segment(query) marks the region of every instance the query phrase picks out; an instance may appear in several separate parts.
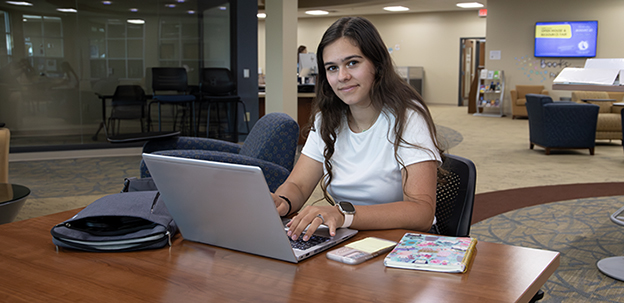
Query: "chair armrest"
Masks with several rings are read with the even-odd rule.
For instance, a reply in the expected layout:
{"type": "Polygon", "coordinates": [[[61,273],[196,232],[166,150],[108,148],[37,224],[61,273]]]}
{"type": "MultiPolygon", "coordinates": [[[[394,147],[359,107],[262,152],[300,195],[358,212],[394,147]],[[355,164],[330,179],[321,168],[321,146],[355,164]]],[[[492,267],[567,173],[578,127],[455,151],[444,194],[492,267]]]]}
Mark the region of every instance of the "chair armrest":
{"type": "Polygon", "coordinates": [[[517,91],[515,89],[511,89],[513,90],[510,90],[511,100],[512,100],[512,104],[515,104],[515,102],[518,98],[517,91]]]}
{"type": "MultiPolygon", "coordinates": [[[[621,114],[622,109],[624,109],[624,103],[622,104],[612,104],[611,109],[611,113],[621,114]]],[[[616,103],[618,103],[617,101],[616,103]]]]}
{"type": "Polygon", "coordinates": [[[204,150],[224,152],[238,154],[241,148],[239,144],[215,139],[194,137],[185,137],[178,137],[160,140],[151,140],[145,143],[143,147],[143,153],[149,153],[166,150],[204,150]]]}

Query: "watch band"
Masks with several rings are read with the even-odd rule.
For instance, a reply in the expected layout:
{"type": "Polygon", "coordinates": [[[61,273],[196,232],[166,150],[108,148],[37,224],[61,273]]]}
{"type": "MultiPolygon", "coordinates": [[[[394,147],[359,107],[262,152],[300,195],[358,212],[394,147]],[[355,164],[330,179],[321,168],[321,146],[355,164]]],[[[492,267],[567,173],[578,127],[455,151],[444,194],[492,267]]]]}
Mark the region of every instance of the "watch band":
{"type": "Polygon", "coordinates": [[[346,228],[350,227],[353,221],[354,216],[353,214],[349,214],[343,213],[344,215],[344,222],[340,228],[346,228]]]}
{"type": "Polygon", "coordinates": [[[288,205],[288,210],[286,214],[284,215],[287,216],[291,212],[292,208],[292,204],[291,202],[287,197],[280,195],[279,197],[286,201],[288,205]]]}

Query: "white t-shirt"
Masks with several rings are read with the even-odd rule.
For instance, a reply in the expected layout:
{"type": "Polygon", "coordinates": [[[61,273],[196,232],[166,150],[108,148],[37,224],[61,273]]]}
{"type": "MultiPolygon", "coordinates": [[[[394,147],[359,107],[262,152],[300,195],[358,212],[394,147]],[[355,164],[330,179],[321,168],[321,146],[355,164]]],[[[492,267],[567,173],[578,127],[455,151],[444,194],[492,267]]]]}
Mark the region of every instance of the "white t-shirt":
{"type": "MultiPolygon", "coordinates": [[[[344,119],[338,130],[335,145],[335,151],[332,157],[333,173],[333,179],[328,190],[329,194],[337,201],[348,201],[356,205],[370,205],[394,202],[404,200],[402,185],[401,167],[394,157],[393,134],[394,117],[384,110],[371,128],[361,133],[353,133],[348,126],[347,119],[344,119]]],[[[420,149],[409,146],[400,147],[398,153],[405,166],[423,161],[436,160],[441,164],[441,158],[430,137],[428,127],[424,118],[414,111],[410,110],[406,113],[408,117],[403,136],[406,141],[424,148],[420,149]]],[[[324,157],[323,153],[325,145],[320,136],[320,113],[315,121],[315,131],[311,131],[301,153],[324,164],[324,157]]]]}

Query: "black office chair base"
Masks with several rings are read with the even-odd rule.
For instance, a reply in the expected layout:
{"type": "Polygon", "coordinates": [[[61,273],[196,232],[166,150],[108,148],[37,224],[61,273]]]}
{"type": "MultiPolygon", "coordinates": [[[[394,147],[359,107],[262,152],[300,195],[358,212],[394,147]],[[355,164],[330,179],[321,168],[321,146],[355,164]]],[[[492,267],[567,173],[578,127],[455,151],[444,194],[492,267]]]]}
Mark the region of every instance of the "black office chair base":
{"type": "Polygon", "coordinates": [[[540,289],[529,302],[532,303],[534,303],[540,300],[544,297],[544,292],[540,289]]]}

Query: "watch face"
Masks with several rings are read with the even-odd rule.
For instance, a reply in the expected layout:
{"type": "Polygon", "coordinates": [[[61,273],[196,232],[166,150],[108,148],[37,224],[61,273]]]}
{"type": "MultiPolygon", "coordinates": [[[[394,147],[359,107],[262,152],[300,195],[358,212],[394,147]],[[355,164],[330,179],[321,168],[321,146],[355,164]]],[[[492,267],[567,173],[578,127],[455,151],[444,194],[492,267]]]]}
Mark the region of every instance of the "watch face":
{"type": "Polygon", "coordinates": [[[346,213],[350,213],[355,212],[355,209],[353,205],[349,202],[339,202],[339,206],[342,211],[346,213]]]}

